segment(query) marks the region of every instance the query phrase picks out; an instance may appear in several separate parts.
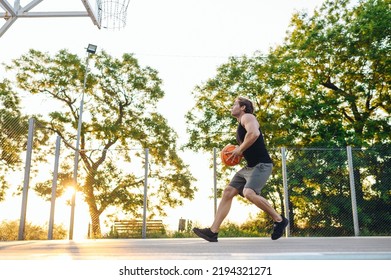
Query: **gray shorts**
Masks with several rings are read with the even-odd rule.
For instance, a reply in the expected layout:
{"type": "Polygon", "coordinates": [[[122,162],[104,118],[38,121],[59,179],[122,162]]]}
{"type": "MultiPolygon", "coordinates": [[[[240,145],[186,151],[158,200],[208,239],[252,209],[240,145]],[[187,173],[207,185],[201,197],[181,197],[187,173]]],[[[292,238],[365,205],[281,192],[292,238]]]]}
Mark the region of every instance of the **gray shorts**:
{"type": "Polygon", "coordinates": [[[262,189],[265,185],[272,172],[273,164],[271,163],[260,163],[253,167],[245,167],[238,171],[233,177],[229,185],[239,190],[239,194],[243,196],[243,188],[249,188],[255,191],[255,193],[259,195],[262,189]]]}

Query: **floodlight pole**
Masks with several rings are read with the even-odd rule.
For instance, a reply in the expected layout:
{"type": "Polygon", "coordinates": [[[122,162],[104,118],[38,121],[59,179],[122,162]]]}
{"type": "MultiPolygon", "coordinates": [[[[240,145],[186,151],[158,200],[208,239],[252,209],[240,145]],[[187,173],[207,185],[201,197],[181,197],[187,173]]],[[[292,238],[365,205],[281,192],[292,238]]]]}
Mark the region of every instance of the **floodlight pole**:
{"type": "Polygon", "coordinates": [[[70,219],[69,236],[69,240],[72,240],[73,238],[74,223],[75,205],[77,185],[77,181],[78,167],[80,148],[79,150],[81,132],[82,126],[82,119],[84,100],[84,96],[86,89],[86,82],[88,74],[89,59],[91,54],[95,54],[97,46],[89,44],[87,48],[86,71],[85,71],[83,87],[82,98],[80,102],[80,109],[78,122],[78,126],[76,144],[75,149],[74,166],[73,179],[75,191],[73,193],[71,201],[71,214],[70,219]]]}

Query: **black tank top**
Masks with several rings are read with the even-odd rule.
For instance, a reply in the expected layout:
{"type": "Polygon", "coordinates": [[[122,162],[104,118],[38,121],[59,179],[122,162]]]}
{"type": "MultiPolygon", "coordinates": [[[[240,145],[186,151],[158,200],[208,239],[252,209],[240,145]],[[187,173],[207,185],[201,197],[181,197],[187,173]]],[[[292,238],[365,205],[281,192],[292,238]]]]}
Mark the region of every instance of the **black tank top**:
{"type": "MultiPolygon", "coordinates": [[[[260,134],[256,141],[247,149],[242,153],[244,157],[247,162],[247,166],[249,167],[253,167],[259,163],[272,163],[272,161],[268,152],[266,148],[263,136],[261,130],[259,130],[260,134]]],[[[245,136],[247,132],[245,128],[239,123],[237,130],[236,137],[236,139],[239,145],[244,141],[245,136]]]]}

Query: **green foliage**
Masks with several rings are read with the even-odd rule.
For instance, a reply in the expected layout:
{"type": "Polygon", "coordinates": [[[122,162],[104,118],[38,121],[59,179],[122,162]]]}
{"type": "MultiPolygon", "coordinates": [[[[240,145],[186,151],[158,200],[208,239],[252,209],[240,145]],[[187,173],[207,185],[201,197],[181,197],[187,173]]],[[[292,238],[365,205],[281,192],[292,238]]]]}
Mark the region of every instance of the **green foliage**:
{"type": "Polygon", "coordinates": [[[391,14],[385,1],[366,1],[355,7],[350,7],[349,1],[328,1],[311,17],[304,13],[294,15],[284,44],[271,50],[269,54],[263,56],[256,54],[252,57],[234,57],[217,69],[217,75],[198,87],[194,90],[195,107],[186,115],[190,137],[187,147],[196,150],[209,150],[213,147],[222,147],[228,142],[234,141],[235,122],[228,112],[235,97],[242,95],[252,99],[258,108],[257,115],[270,146],[284,145],[330,147],[352,145],[364,146],[390,141],[391,134],[389,116],[391,108],[390,101],[390,27],[385,23],[391,21],[391,14]]]}
{"type": "MultiPolygon", "coordinates": [[[[19,221],[16,220],[12,221],[5,221],[0,222],[0,241],[7,241],[18,240],[19,225],[19,221]]],[[[25,226],[25,235],[24,240],[47,240],[48,236],[47,226],[43,226],[35,225],[28,221],[25,226]]],[[[63,226],[64,225],[54,225],[53,230],[53,239],[65,239],[67,236],[67,232],[63,226]]]]}
{"type": "Polygon", "coordinates": [[[290,32],[285,43],[278,51],[278,55],[285,66],[285,72],[291,73],[289,85],[292,89],[290,98],[286,101],[287,120],[293,120],[296,129],[307,132],[301,138],[301,144],[322,144],[326,141],[330,144],[340,146],[350,145],[365,146],[390,140],[389,136],[391,131],[389,119],[390,109],[390,46],[391,40],[389,28],[385,26],[384,18],[387,23],[391,20],[391,14],[386,1],[363,1],[356,7],[350,7],[348,0],[326,1],[322,7],[311,17],[305,14],[298,14],[292,19],[290,32]]]}
{"type": "Polygon", "coordinates": [[[263,236],[258,232],[257,228],[251,227],[244,227],[231,222],[227,222],[222,225],[222,226],[219,232],[219,238],[230,237],[258,237],[263,236]]]}
{"type": "MultiPolygon", "coordinates": [[[[169,127],[166,119],[157,112],[157,103],[164,97],[157,71],[149,67],[142,67],[133,55],[125,54],[120,58],[114,58],[104,51],[88,57],[90,68],[84,88],[84,76],[86,72],[86,64],[77,56],[65,50],[60,51],[52,57],[48,54],[35,50],[31,50],[7,67],[16,73],[17,86],[23,90],[52,101],[55,106],[48,113],[43,115],[40,122],[45,129],[60,135],[65,146],[74,150],[74,143],[79,117],[79,100],[81,95],[85,95],[83,123],[80,138],[80,157],[81,171],[79,175],[77,190],[82,192],[90,211],[92,227],[92,236],[99,237],[101,233],[99,216],[110,206],[116,206],[121,212],[138,217],[142,204],[142,189],[144,185],[144,179],[130,172],[126,174],[117,168],[118,164],[136,162],[140,165],[144,164],[144,153],[131,151],[134,147],[141,149],[149,148],[151,167],[149,177],[156,178],[150,186],[150,194],[155,196],[159,203],[155,205],[149,204],[151,216],[158,214],[164,215],[164,205],[174,207],[181,204],[183,199],[193,197],[195,189],[192,185],[194,179],[187,166],[179,156],[176,144],[177,135],[173,129],[169,127]]],[[[69,164],[65,163],[63,173],[59,175],[60,181],[57,195],[60,195],[69,182],[72,174],[69,164]]],[[[50,182],[42,182],[34,188],[41,195],[47,197],[50,193],[50,182]]]]}
{"type": "MultiPolygon", "coordinates": [[[[390,89],[391,73],[391,34],[390,30],[391,14],[388,1],[377,0],[361,1],[354,6],[349,0],[326,1],[312,16],[299,12],[292,17],[285,41],[265,55],[256,54],[252,56],[233,57],[217,69],[217,75],[194,89],[195,105],[186,116],[190,137],[186,147],[195,150],[211,151],[213,147],[221,148],[235,141],[236,120],[230,116],[230,107],[237,96],[249,97],[256,104],[256,115],[275,163],[274,173],[263,193],[272,203],[275,208],[283,210],[279,147],[318,148],[344,149],[349,145],[376,151],[369,161],[374,161],[372,165],[368,165],[368,158],[357,156],[356,160],[366,160],[366,165],[359,167],[354,171],[359,212],[363,213],[361,224],[374,227],[372,214],[380,212],[382,217],[390,217],[391,202],[388,183],[383,174],[389,175],[389,146],[391,142],[391,93],[390,89]],[[373,180],[376,184],[370,184],[370,198],[365,191],[367,180],[373,180]],[[367,208],[371,202],[381,207],[376,210],[367,208]],[[380,203],[376,195],[382,198],[380,203]]],[[[352,235],[351,209],[349,209],[349,190],[346,171],[346,154],[327,152],[321,154],[292,150],[289,155],[289,175],[291,220],[301,222],[292,225],[293,232],[300,234],[317,233],[316,229],[326,227],[335,228],[334,234],[352,235]],[[317,170],[312,174],[306,171],[317,170]]],[[[231,170],[222,168],[219,181],[226,182],[231,170]]],[[[372,232],[383,232],[380,228],[372,232]]]]}

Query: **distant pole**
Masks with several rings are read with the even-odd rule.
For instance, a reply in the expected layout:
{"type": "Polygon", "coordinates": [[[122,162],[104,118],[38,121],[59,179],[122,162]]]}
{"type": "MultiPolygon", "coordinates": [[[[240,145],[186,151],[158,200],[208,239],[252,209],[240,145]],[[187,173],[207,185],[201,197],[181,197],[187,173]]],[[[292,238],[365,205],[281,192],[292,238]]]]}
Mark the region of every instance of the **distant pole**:
{"type": "Polygon", "coordinates": [[[27,205],[30,176],[31,161],[32,155],[33,139],[34,135],[35,119],[30,117],[29,121],[28,138],[26,156],[25,168],[24,179],[23,189],[22,204],[20,220],[18,236],[18,240],[24,240],[24,236],[26,219],[27,205]]]}
{"type": "Polygon", "coordinates": [[[55,159],[53,175],[52,185],[51,206],[49,222],[48,239],[48,240],[52,240],[53,238],[54,219],[55,205],[56,197],[57,181],[58,177],[59,157],[60,151],[61,137],[57,135],[56,146],[55,155],[55,159]]]}
{"type": "Polygon", "coordinates": [[[149,156],[149,150],[147,147],[145,150],[145,167],[144,184],[144,188],[143,207],[143,215],[142,234],[142,238],[145,239],[146,237],[146,231],[147,209],[147,198],[148,192],[147,194],[148,184],[148,174],[149,156]]]}
{"type": "MultiPolygon", "coordinates": [[[[285,217],[289,218],[289,195],[288,186],[286,162],[286,148],[284,147],[281,148],[282,162],[282,175],[283,179],[284,197],[284,202],[285,214],[284,212],[285,217]]],[[[285,235],[287,238],[290,234],[289,235],[290,230],[290,226],[288,224],[287,230],[285,231],[285,235]]]]}
{"type": "Polygon", "coordinates": [[[79,153],[80,149],[79,149],[81,133],[82,125],[82,118],[84,102],[84,96],[86,89],[86,84],[88,73],[89,59],[91,54],[95,54],[97,46],[89,44],[87,48],[86,71],[85,71],[83,87],[82,98],[80,102],[80,109],[78,122],[78,126],[76,143],[74,160],[74,164],[73,179],[75,191],[73,193],[71,201],[71,214],[70,221],[69,236],[69,240],[73,239],[74,224],[75,206],[77,186],[78,163],[79,161],[79,153]]]}
{"type": "Polygon", "coordinates": [[[214,191],[214,216],[216,216],[217,210],[217,150],[216,146],[213,150],[213,173],[214,191]]]}
{"type": "Polygon", "coordinates": [[[352,150],[351,146],[348,146],[347,149],[348,164],[349,172],[349,176],[351,195],[351,200],[353,217],[354,229],[355,236],[359,236],[359,227],[358,216],[356,198],[355,186],[354,173],[353,161],[352,150]]]}

